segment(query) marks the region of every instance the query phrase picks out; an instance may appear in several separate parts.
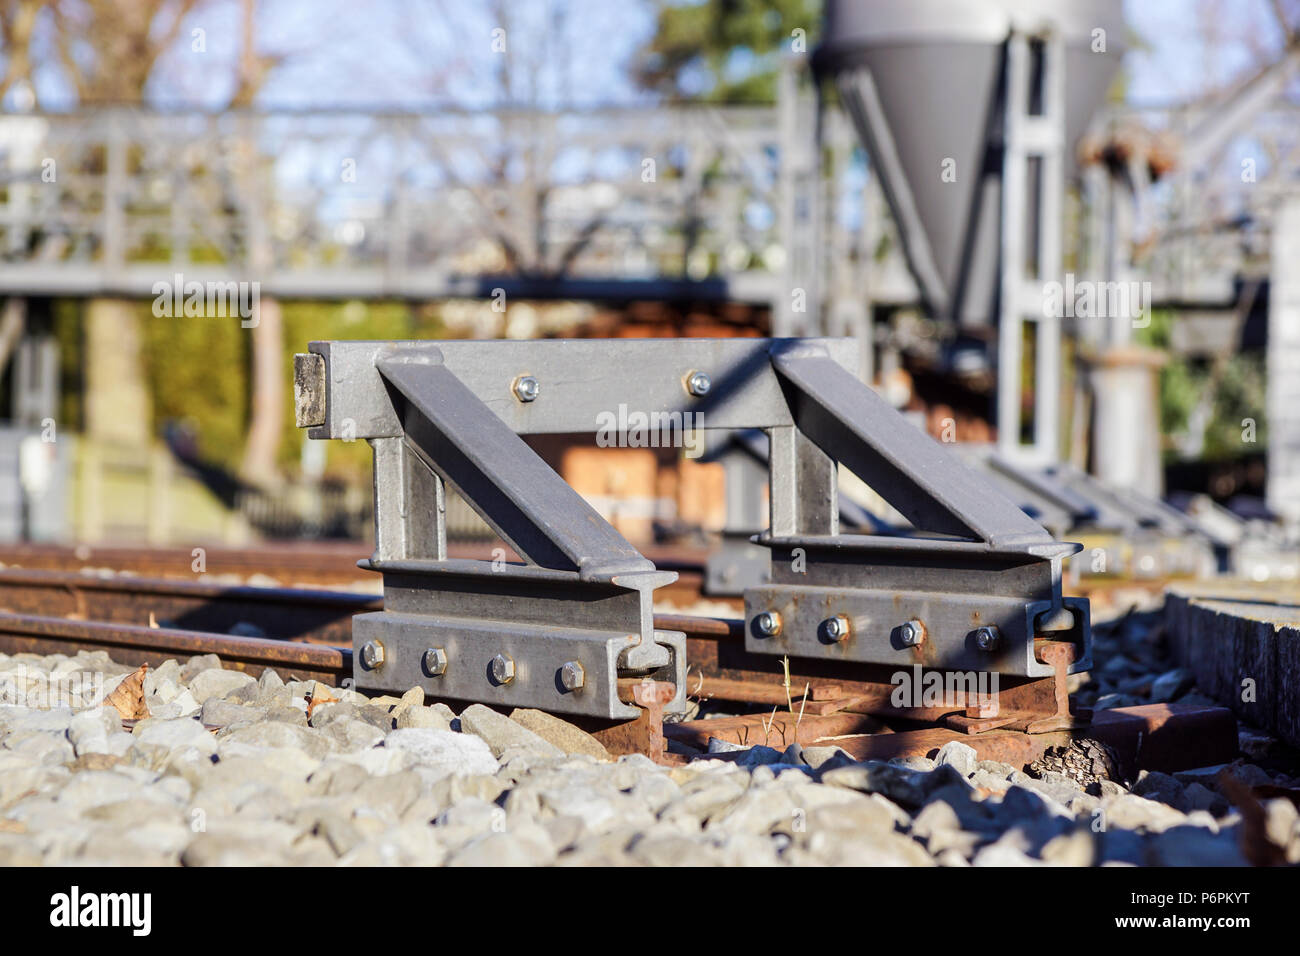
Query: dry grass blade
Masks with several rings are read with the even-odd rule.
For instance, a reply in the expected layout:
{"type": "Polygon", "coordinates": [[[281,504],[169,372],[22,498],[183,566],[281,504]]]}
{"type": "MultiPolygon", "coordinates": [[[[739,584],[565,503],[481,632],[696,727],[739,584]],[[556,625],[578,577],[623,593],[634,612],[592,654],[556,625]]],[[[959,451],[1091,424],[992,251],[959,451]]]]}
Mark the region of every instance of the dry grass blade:
{"type": "Polygon", "coordinates": [[[791,694],[791,681],[788,656],[783,656],[783,685],[787,700],[788,711],[793,714],[793,706],[791,694]]]}

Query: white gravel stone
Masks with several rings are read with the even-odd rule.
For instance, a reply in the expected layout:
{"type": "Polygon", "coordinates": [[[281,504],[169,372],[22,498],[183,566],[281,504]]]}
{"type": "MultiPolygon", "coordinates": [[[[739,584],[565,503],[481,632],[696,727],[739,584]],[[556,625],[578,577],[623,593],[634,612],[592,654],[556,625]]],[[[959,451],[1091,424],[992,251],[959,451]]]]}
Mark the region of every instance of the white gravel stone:
{"type": "Polygon", "coordinates": [[[230,730],[221,735],[219,746],[224,751],[229,744],[239,744],[262,748],[291,748],[299,750],[318,760],[341,749],[339,744],[330,736],[312,728],[281,722],[270,721],[230,730]]]}
{"type": "Polygon", "coordinates": [[[161,718],[149,718],[138,723],[133,732],[138,744],[152,744],[169,748],[194,747],[203,752],[212,753],[217,750],[217,744],[211,733],[207,731],[199,721],[188,718],[165,719],[161,718]]]}
{"type": "Polygon", "coordinates": [[[385,738],[381,750],[404,753],[423,767],[444,773],[487,774],[495,773],[499,766],[487,744],[476,735],[422,728],[404,728],[391,731],[385,738]]]}
{"type": "MultiPolygon", "coordinates": [[[[1107,780],[1091,796],[1059,774],[1032,780],[1015,767],[981,760],[960,740],[928,758],[858,763],[837,748],[748,748],[736,756],[665,768],[639,755],[609,760],[567,723],[524,711],[513,720],[485,707],[468,706],[460,718],[442,703],[426,704],[419,690],[372,701],[354,692],[283,679],[272,670],[258,678],[219,669],[215,657],[151,669],[145,686],[155,710],[129,734],[110,708],[44,710],[0,703],[0,865],[498,865],[699,865],[722,866],[1241,864],[1241,819],[1218,791],[1217,768],[1172,776],[1145,774],[1132,793],[1107,780]],[[307,725],[306,698],[327,693],[340,701],[316,707],[307,725]]],[[[55,677],[90,672],[124,675],[133,669],[93,655],[0,657],[0,672],[20,675],[34,702],[55,677]]],[[[1300,862],[1300,816],[1287,800],[1267,804],[1266,834],[1288,862],[1300,862]]],[[[1106,690],[1145,696],[1155,681],[1146,645],[1104,680],[1106,690]]],[[[1270,774],[1247,760],[1229,768],[1243,782],[1295,786],[1285,769],[1270,774]]]]}
{"type": "Polygon", "coordinates": [[[201,705],[211,697],[224,697],[230,693],[254,682],[254,678],[244,672],[219,668],[209,668],[201,671],[189,681],[188,689],[194,701],[201,705]]]}
{"type": "Polygon", "coordinates": [[[968,777],[975,772],[978,761],[978,756],[974,748],[959,741],[951,741],[939,749],[936,759],[936,764],[952,766],[964,776],[968,777]]]}
{"type": "Polygon", "coordinates": [[[561,757],[565,754],[562,750],[515,721],[481,704],[475,704],[466,708],[459,717],[462,731],[474,734],[486,741],[493,756],[499,759],[508,754],[518,753],[547,758],[561,757]]]}
{"type": "Polygon", "coordinates": [[[413,706],[403,710],[397,717],[395,721],[397,729],[419,728],[449,731],[451,727],[450,721],[444,714],[432,707],[418,706],[413,706]]]}
{"type": "Polygon", "coordinates": [[[109,753],[109,735],[118,732],[121,728],[121,720],[115,710],[103,707],[94,707],[76,714],[71,719],[66,733],[75,750],[76,755],[80,756],[84,753],[109,753]]]}

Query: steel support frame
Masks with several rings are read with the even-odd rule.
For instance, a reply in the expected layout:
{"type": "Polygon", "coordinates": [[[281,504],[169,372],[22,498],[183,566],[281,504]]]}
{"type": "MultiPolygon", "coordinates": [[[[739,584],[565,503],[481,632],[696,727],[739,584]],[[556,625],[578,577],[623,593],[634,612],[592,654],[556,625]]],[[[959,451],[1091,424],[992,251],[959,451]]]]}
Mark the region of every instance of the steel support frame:
{"type": "Polygon", "coordinates": [[[1061,278],[1065,155],[1065,50],[1061,35],[1050,32],[1037,38],[1042,45],[1041,114],[1029,113],[1031,74],[1029,59],[1030,36],[1014,31],[1006,41],[1005,91],[1002,99],[1003,117],[1000,306],[998,345],[997,425],[1000,448],[1019,461],[1043,466],[1059,459],[1061,318],[1044,308],[1046,283],[1061,278]],[[1024,329],[1031,321],[1035,327],[1033,436],[1027,444],[1020,441],[1023,422],[1021,383],[1024,329]],[[1041,165],[1036,195],[1031,196],[1030,166],[1035,159],[1041,165]],[[1029,269],[1027,253],[1031,253],[1036,269],[1029,269]]]}
{"type": "Polygon", "coordinates": [[[367,439],[376,450],[376,551],[365,565],[384,574],[385,610],[356,618],[355,650],[375,641],[385,653],[355,655],[359,687],[398,691],[417,684],[436,696],[618,719],[637,714],[618,692],[619,679],[650,679],[676,685],[668,713],[685,706],[685,635],[653,628],[653,591],[675,579],[638,553],[528,447],[522,434],[595,433],[627,407],[687,429],[762,429],[770,436],[770,527],[753,540],[771,551],[771,584],[746,589],[746,649],[761,654],[1049,677],[1053,669],[1035,657],[1035,638],[1074,643],[1072,671],[1090,666],[1087,602],[1061,598],[1061,560],[1078,546],[1059,543],[981,477],[916,429],[856,377],[857,345],[850,339],[732,340],[317,342],[294,362],[298,420],[312,438],[367,439]],[[443,483],[448,481],[529,564],[449,560],[442,521],[443,483]],[[836,476],[842,462],[913,523],[918,536],[904,539],[839,533],[836,476]],[[576,660],[585,676],[581,689],[566,687],[561,669],[576,660]],[[760,633],[755,618],[775,610],[782,624],[775,635],[760,633]],[[524,402],[513,387],[524,375],[537,380],[537,395],[524,402]],[[686,385],[693,372],[703,372],[712,384],[702,396],[686,385]],[[849,628],[841,640],[830,639],[826,621],[841,616],[849,628]],[[899,628],[918,621],[924,639],[905,644],[899,628]],[[514,676],[503,682],[495,658],[509,659],[514,676]],[[978,639],[982,627],[997,628],[992,647],[978,639]]]}

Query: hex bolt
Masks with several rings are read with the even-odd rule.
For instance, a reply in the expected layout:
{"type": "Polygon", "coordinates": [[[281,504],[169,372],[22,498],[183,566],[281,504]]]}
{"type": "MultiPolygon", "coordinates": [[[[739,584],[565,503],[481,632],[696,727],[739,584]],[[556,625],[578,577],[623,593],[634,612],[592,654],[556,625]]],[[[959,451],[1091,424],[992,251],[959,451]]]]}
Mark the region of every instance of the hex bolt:
{"type": "Polygon", "coordinates": [[[900,636],[902,643],[906,646],[912,647],[920,645],[924,641],[925,631],[924,624],[919,620],[913,619],[904,623],[900,628],[900,636]]]}
{"type": "Polygon", "coordinates": [[[836,615],[826,620],[823,625],[829,638],[836,642],[843,641],[849,637],[851,630],[851,623],[848,617],[844,615],[836,615]]]}
{"type": "Polygon", "coordinates": [[[975,641],[978,648],[984,651],[990,652],[995,650],[1000,642],[1000,634],[999,629],[995,626],[983,626],[976,629],[975,634],[975,641]]]}
{"type": "Polygon", "coordinates": [[[510,683],[515,678],[515,665],[513,659],[507,654],[501,653],[494,656],[491,662],[491,674],[495,682],[502,685],[510,683]]]}
{"type": "Polygon", "coordinates": [[[383,644],[375,639],[365,643],[361,650],[361,660],[364,667],[369,670],[374,670],[382,666],[385,660],[385,650],[383,644]]]}
{"type": "Polygon", "coordinates": [[[523,403],[531,403],[537,399],[540,391],[540,383],[536,378],[530,375],[521,375],[514,380],[512,389],[517,399],[523,403]]]}
{"type": "Polygon", "coordinates": [[[711,379],[705,372],[694,370],[688,373],[685,382],[689,394],[698,397],[702,397],[708,394],[711,388],[711,379]]]}
{"type": "Polygon", "coordinates": [[[581,689],[585,682],[585,671],[581,663],[577,661],[567,661],[560,669],[560,680],[563,687],[569,691],[575,691],[581,689]]]}
{"type": "Polygon", "coordinates": [[[423,656],[423,663],[425,671],[432,676],[442,676],[446,671],[448,664],[448,657],[443,647],[433,647],[426,650],[423,656]]]}
{"type": "Polygon", "coordinates": [[[775,611],[765,611],[757,615],[754,620],[756,629],[760,635],[767,637],[774,637],[781,633],[782,625],[781,615],[775,611]]]}

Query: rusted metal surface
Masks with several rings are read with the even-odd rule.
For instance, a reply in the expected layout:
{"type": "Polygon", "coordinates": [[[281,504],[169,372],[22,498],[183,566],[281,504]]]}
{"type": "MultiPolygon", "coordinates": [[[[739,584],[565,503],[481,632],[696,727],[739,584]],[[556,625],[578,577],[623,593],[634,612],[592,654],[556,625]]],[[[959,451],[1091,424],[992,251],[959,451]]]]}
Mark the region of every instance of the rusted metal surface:
{"type": "Polygon", "coordinates": [[[905,756],[933,756],[944,744],[956,740],[974,748],[980,759],[994,760],[1021,767],[1037,759],[1051,747],[1066,747],[1074,737],[1088,737],[1104,741],[1116,751],[1123,773],[1132,778],[1139,768],[1170,772],[1229,762],[1237,755],[1236,725],[1232,713],[1224,708],[1174,704],[1158,704],[1098,711],[1089,727],[1073,730],[1061,730],[1037,734],[998,730],[972,735],[946,728],[930,728],[893,733],[841,738],[831,741],[857,759],[888,759],[905,756]]]}
{"type": "Polygon", "coordinates": [[[932,756],[948,742],[958,741],[974,748],[979,759],[994,760],[1021,768],[1039,757],[1050,747],[1068,745],[1070,736],[1068,731],[1032,735],[1014,731],[996,730],[974,735],[942,727],[931,727],[888,734],[848,736],[816,742],[837,745],[857,760],[884,760],[909,756],[932,756]]]}
{"type": "Polygon", "coordinates": [[[1077,657],[1077,648],[1073,643],[1038,639],[1034,642],[1037,659],[1054,667],[1053,678],[1030,681],[997,694],[978,698],[972,703],[968,703],[964,714],[951,715],[945,718],[946,725],[970,735],[997,729],[1008,729],[1037,734],[1086,726],[1090,717],[1088,713],[1072,713],[1067,687],[1068,669],[1077,657]]]}
{"type": "MultiPolygon", "coordinates": [[[[783,684],[775,684],[767,681],[735,680],[724,678],[709,678],[705,680],[702,675],[697,682],[688,682],[688,694],[699,701],[712,699],[757,704],[785,705],[790,701],[796,705],[805,698],[805,685],[791,686],[789,697],[783,684]]],[[[840,704],[846,698],[839,684],[822,683],[810,686],[807,694],[808,708],[817,708],[816,712],[826,712],[825,707],[828,703],[840,704]]],[[[844,710],[844,706],[836,706],[834,710],[844,710]]]]}
{"type": "MultiPolygon", "coordinates": [[[[0,569],[0,611],[45,616],[61,616],[118,623],[169,626],[183,630],[225,632],[242,627],[253,628],[265,636],[350,646],[352,642],[352,615],[383,609],[383,598],[354,592],[223,584],[207,578],[192,580],[130,576],[103,577],[81,572],[17,568],[0,569]]],[[[712,635],[720,630],[715,620],[678,615],[655,615],[657,629],[679,631],[678,622],[712,635]]]]}
{"type": "Polygon", "coordinates": [[[269,666],[288,679],[316,679],[335,687],[352,673],[351,649],[271,639],[202,633],[177,629],[0,613],[0,653],[71,654],[80,649],[107,651],[114,662],[131,665],[146,663],[157,665],[169,658],[184,658],[195,655],[217,654],[226,667],[256,675],[269,666]]]}
{"type": "Polygon", "coordinates": [[[781,750],[793,743],[811,745],[828,739],[847,735],[888,734],[888,730],[881,721],[868,715],[845,713],[818,715],[796,713],[780,712],[770,715],[751,715],[736,717],[714,718],[667,724],[664,728],[665,735],[670,739],[702,751],[708,750],[710,738],[743,746],[761,745],[781,750]]]}
{"type": "Polygon", "coordinates": [[[0,609],[19,614],[72,617],[113,623],[147,625],[152,623],[188,631],[225,632],[241,628],[257,630],[261,636],[351,645],[351,615],[381,608],[383,599],[349,592],[226,585],[204,580],[188,581],[127,576],[101,577],[74,572],[9,568],[0,572],[0,609]]]}
{"type": "MultiPolygon", "coordinates": [[[[349,586],[374,582],[376,576],[357,567],[357,562],[370,556],[373,545],[367,541],[326,541],[271,543],[246,548],[208,547],[203,550],[203,571],[196,571],[193,548],[29,544],[0,545],[0,566],[55,570],[112,570],[145,576],[194,581],[218,578],[269,579],[281,585],[349,586]]],[[[691,545],[656,545],[641,549],[661,569],[679,572],[679,583],[659,592],[672,604],[686,607],[699,600],[710,549],[691,545]]],[[[1119,577],[1082,577],[1068,592],[1089,597],[1098,604],[1105,603],[1111,591],[1131,593],[1138,589],[1157,594],[1166,584],[1166,579],[1142,580],[1119,577]]],[[[517,560],[512,550],[501,543],[450,542],[448,548],[449,557],[490,559],[494,547],[506,547],[506,560],[517,560]]],[[[734,606],[740,614],[740,601],[714,597],[709,599],[734,606]]]]}
{"type": "MultiPolygon", "coordinates": [[[[249,548],[203,547],[201,561],[192,549],[150,547],[26,544],[0,545],[0,568],[59,571],[116,572],[149,577],[198,582],[238,579],[272,582],[282,586],[343,586],[372,585],[378,581],[377,575],[356,565],[371,556],[372,544],[359,541],[316,541],[308,543],[272,543],[249,548]]],[[[703,583],[707,549],[661,545],[644,551],[660,568],[679,572],[679,580],[658,593],[670,604],[686,606],[699,600],[703,583]]],[[[454,542],[448,545],[449,558],[493,559],[495,548],[504,548],[507,562],[520,558],[505,544],[454,542]]],[[[726,601],[735,605],[739,614],[740,602],[726,601]]]]}
{"type": "MultiPolygon", "coordinates": [[[[987,719],[988,710],[960,713],[985,704],[979,691],[970,687],[970,682],[950,682],[944,703],[934,706],[899,706],[899,669],[843,662],[791,660],[788,691],[781,659],[747,652],[743,644],[743,621],[675,615],[656,615],[656,627],[683,631],[687,636],[687,695],[693,699],[783,706],[793,703],[797,709],[807,687],[811,699],[804,707],[805,713],[822,714],[843,711],[916,721],[938,721],[951,716],[974,729],[963,732],[975,733],[1009,724],[1019,729],[1034,724],[1036,732],[1078,725],[1083,722],[1069,713],[1063,674],[1059,673],[1060,662],[1067,667],[1075,648],[1067,642],[1038,642],[1045,647],[1046,662],[1058,667],[1057,678],[1030,679],[1002,677],[997,686],[997,707],[1002,719],[987,719]]],[[[917,674],[903,674],[916,683],[917,674]]]]}
{"type": "Polygon", "coordinates": [[[369,556],[372,547],[359,541],[317,541],[304,544],[269,544],[251,548],[210,547],[202,549],[202,563],[196,571],[197,556],[191,548],[174,548],[78,545],[74,547],[42,544],[13,544],[0,546],[0,566],[53,570],[108,569],[144,575],[195,581],[225,576],[271,578],[282,584],[342,584],[371,581],[374,577],[356,566],[358,560],[369,556]]]}
{"type": "Polygon", "coordinates": [[[570,718],[577,724],[584,727],[614,755],[642,753],[659,762],[679,762],[667,756],[664,730],[663,709],[676,695],[676,687],[672,683],[652,680],[620,679],[618,685],[620,699],[642,708],[641,714],[633,720],[612,725],[607,722],[582,718],[570,718]]]}

